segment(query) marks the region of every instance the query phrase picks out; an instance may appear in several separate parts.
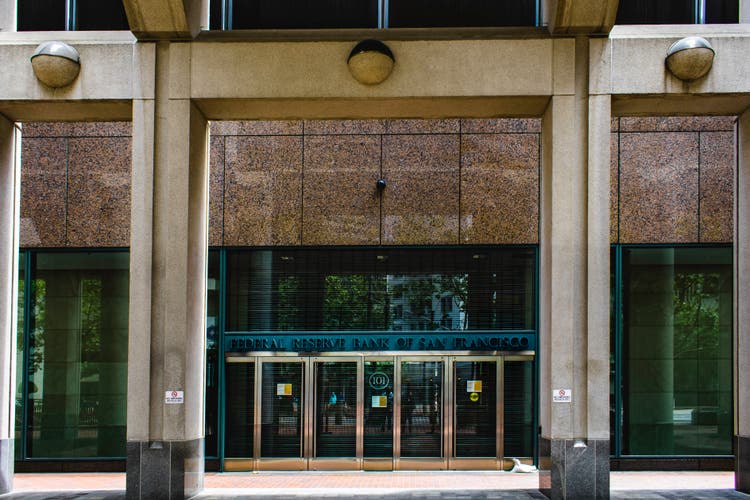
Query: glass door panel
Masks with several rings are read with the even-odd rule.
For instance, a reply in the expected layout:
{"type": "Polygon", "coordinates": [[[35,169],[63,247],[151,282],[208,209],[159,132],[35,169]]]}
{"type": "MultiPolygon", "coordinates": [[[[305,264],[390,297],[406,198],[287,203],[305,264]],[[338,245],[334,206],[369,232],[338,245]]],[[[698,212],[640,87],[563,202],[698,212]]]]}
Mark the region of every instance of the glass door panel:
{"type": "Polygon", "coordinates": [[[454,388],[455,402],[454,425],[454,457],[495,457],[497,452],[497,430],[496,426],[497,410],[497,361],[455,361],[454,388]]]}
{"type": "Polygon", "coordinates": [[[356,453],[357,362],[316,362],[315,367],[316,388],[315,386],[316,402],[315,457],[354,457],[356,453]]]}
{"type": "Polygon", "coordinates": [[[400,422],[400,456],[411,458],[442,458],[442,439],[443,393],[442,389],[443,371],[443,363],[439,361],[403,361],[401,365],[400,422]]]}
{"type": "Polygon", "coordinates": [[[364,458],[389,458],[393,456],[393,414],[394,392],[393,382],[394,378],[394,365],[392,361],[365,361],[364,366],[364,458]]]}
{"type": "Polygon", "coordinates": [[[302,438],[304,398],[303,385],[303,362],[263,362],[262,367],[261,404],[261,457],[276,458],[298,458],[302,456],[302,438]]]}
{"type": "Polygon", "coordinates": [[[253,458],[255,400],[255,363],[249,362],[242,362],[238,363],[226,363],[226,429],[225,456],[229,458],[253,458]]]}
{"type": "Polygon", "coordinates": [[[533,457],[533,445],[534,427],[533,423],[534,411],[533,384],[533,359],[506,360],[504,364],[504,374],[503,378],[504,384],[504,417],[503,421],[504,429],[504,456],[509,457],[533,457]]]}

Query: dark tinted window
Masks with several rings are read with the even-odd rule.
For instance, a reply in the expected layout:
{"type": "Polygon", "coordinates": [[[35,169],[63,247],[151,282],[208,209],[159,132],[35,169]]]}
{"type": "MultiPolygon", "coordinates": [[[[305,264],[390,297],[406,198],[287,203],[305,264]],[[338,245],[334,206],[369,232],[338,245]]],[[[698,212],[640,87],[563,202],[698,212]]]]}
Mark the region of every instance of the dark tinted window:
{"type": "Polygon", "coordinates": [[[478,248],[471,249],[347,249],[236,250],[228,253],[228,331],[441,331],[534,329],[534,250],[527,248],[478,248]]]}
{"type": "Polygon", "coordinates": [[[376,28],[378,24],[378,4],[376,0],[234,0],[232,11],[232,29],[298,29],[337,28],[376,28]]]}
{"type": "Polygon", "coordinates": [[[18,2],[17,11],[17,31],[58,31],[66,29],[65,4],[65,0],[22,0],[18,2]]]}
{"type": "Polygon", "coordinates": [[[389,4],[388,27],[470,27],[493,26],[532,26],[536,24],[536,0],[390,0],[389,4]]]}
{"type": "Polygon", "coordinates": [[[620,0],[616,20],[616,24],[691,24],[696,22],[695,0],[620,0]]]}
{"type": "Polygon", "coordinates": [[[219,0],[212,0],[210,3],[210,19],[209,23],[210,27],[210,30],[222,30],[222,2],[219,0]]]}
{"type": "Polygon", "coordinates": [[[76,0],[77,12],[77,30],[129,30],[129,25],[125,13],[122,0],[76,0]]]}
{"type": "Polygon", "coordinates": [[[736,0],[706,0],[705,17],[705,23],[711,24],[728,23],[739,23],[739,2],[736,0]]]}

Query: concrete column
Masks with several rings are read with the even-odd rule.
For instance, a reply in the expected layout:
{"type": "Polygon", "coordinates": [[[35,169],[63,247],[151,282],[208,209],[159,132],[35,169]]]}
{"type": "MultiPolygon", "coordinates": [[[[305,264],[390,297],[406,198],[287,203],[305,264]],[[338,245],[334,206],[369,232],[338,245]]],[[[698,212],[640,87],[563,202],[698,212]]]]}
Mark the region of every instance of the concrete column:
{"type": "Polygon", "coordinates": [[[4,1],[0,3],[0,32],[15,32],[17,24],[16,19],[16,1],[4,1]]]}
{"type": "Polygon", "coordinates": [[[742,0],[740,3],[740,17],[739,22],[743,24],[750,23],[750,3],[746,0],[742,0]]]}
{"type": "Polygon", "coordinates": [[[609,189],[609,142],[610,96],[588,96],[588,38],[580,37],[576,39],[556,40],[555,59],[561,65],[575,61],[575,72],[567,82],[563,74],[543,118],[543,156],[541,204],[540,348],[540,490],[550,498],[609,498],[609,224],[608,211],[609,189]],[[553,402],[553,394],[562,389],[572,392],[570,402],[553,402]]]}
{"type": "Polygon", "coordinates": [[[735,391],[735,434],[736,472],[735,479],[736,489],[750,494],[750,377],[746,374],[750,373],[750,111],[746,111],[739,118],[738,140],[739,144],[735,228],[735,260],[734,264],[735,274],[734,292],[735,310],[735,347],[734,351],[735,361],[734,381],[735,391]]]}
{"type": "Polygon", "coordinates": [[[161,42],[155,45],[155,98],[136,99],[133,108],[133,159],[128,387],[127,497],[149,499],[190,497],[203,487],[203,437],[208,203],[207,121],[189,98],[190,53],[188,44],[161,42]],[[167,405],[164,394],[168,391],[184,391],[184,402],[167,405]]]}
{"type": "Polygon", "coordinates": [[[18,256],[20,198],[20,169],[16,157],[17,146],[19,138],[13,123],[0,115],[0,390],[0,494],[12,491],[14,463],[14,442],[16,350],[18,256]]]}

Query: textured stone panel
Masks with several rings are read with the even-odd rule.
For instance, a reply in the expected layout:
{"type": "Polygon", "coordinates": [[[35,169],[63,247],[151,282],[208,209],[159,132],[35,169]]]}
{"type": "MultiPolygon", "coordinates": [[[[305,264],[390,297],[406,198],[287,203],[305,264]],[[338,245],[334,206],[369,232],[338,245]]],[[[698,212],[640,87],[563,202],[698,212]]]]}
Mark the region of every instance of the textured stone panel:
{"type": "Polygon", "coordinates": [[[541,120],[536,118],[496,118],[494,119],[461,119],[461,131],[464,133],[541,133],[541,120]]]}
{"type": "Polygon", "coordinates": [[[538,242],[539,139],[535,134],[493,134],[477,135],[467,134],[462,137],[461,210],[461,227],[460,242],[468,244],[517,244],[538,242]]]}
{"type": "Polygon", "coordinates": [[[729,116],[698,116],[676,117],[624,117],[620,118],[620,131],[625,132],[641,132],[696,131],[730,131],[734,129],[735,117],[729,116]]]}
{"type": "Polygon", "coordinates": [[[269,137],[226,137],[225,145],[224,244],[230,246],[286,245],[299,245],[300,239],[302,177],[302,138],[298,136],[273,136],[269,137]]]}
{"type": "Polygon", "coordinates": [[[396,120],[388,120],[386,123],[386,133],[391,134],[424,134],[429,133],[433,134],[450,133],[459,133],[460,123],[459,119],[400,119],[396,120]]]}
{"type": "Polygon", "coordinates": [[[610,136],[610,222],[610,243],[617,243],[619,240],[619,182],[618,167],[619,157],[618,134],[612,133],[610,136]]]}
{"type": "Polygon", "coordinates": [[[380,136],[355,135],[337,136],[309,136],[305,138],[303,222],[302,243],[306,245],[347,245],[380,243],[380,201],[376,183],[380,176],[380,165],[381,149],[380,136]]]}
{"type": "Polygon", "coordinates": [[[611,132],[615,132],[619,131],[620,119],[620,118],[613,117],[612,119],[611,117],[611,125],[610,130],[611,132]]]}
{"type": "Polygon", "coordinates": [[[209,168],[209,246],[219,246],[223,245],[224,208],[224,191],[225,187],[224,178],[224,136],[211,136],[210,141],[209,168]]]}
{"type": "Polygon", "coordinates": [[[458,244],[459,194],[459,135],[394,135],[383,137],[383,178],[388,182],[382,196],[382,244],[458,244]]]}
{"type": "Polygon", "coordinates": [[[20,246],[25,247],[61,247],[66,245],[66,194],[67,140],[59,138],[32,138],[24,137],[22,142],[21,193],[21,213],[20,246]]]}
{"type": "Polygon", "coordinates": [[[71,138],[69,142],[67,242],[71,247],[126,247],[130,245],[130,210],[131,156],[132,145],[130,137],[116,137],[114,138],[71,138]]]}
{"type": "Polygon", "coordinates": [[[698,133],[621,133],[620,140],[620,243],[685,243],[698,241],[698,133]]]}
{"type": "Polygon", "coordinates": [[[316,135],[337,134],[341,135],[354,134],[380,134],[385,133],[385,120],[310,120],[304,122],[304,134],[316,135]]]}
{"type": "Polygon", "coordinates": [[[263,121],[256,120],[254,121],[212,121],[210,127],[210,133],[213,135],[298,135],[302,134],[302,121],[297,120],[263,121]]]}
{"type": "Polygon", "coordinates": [[[706,132],[701,134],[700,147],[700,241],[705,242],[731,242],[733,238],[734,176],[735,168],[735,137],[734,132],[706,132]]]}
{"type": "Polygon", "coordinates": [[[131,122],[28,122],[23,124],[22,129],[23,138],[32,137],[111,137],[132,136],[132,126],[131,122]]]}

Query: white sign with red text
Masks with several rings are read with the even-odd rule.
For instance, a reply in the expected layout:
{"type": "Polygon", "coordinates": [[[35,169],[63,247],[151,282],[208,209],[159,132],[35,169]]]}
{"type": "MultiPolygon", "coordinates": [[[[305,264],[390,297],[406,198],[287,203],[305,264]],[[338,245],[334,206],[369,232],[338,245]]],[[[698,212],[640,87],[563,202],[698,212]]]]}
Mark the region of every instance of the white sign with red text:
{"type": "Polygon", "coordinates": [[[572,403],[572,389],[554,389],[552,392],[552,401],[555,403],[572,403]]]}

